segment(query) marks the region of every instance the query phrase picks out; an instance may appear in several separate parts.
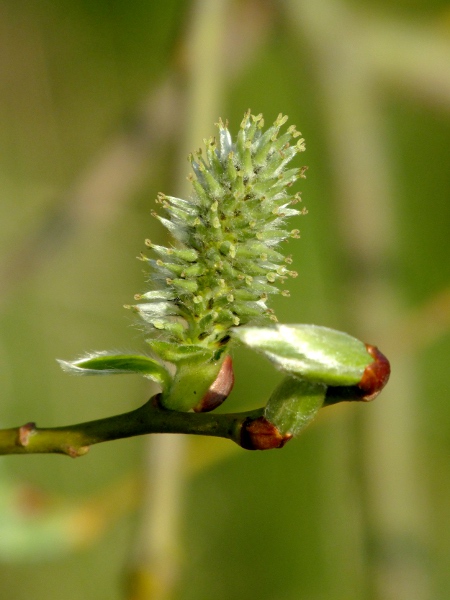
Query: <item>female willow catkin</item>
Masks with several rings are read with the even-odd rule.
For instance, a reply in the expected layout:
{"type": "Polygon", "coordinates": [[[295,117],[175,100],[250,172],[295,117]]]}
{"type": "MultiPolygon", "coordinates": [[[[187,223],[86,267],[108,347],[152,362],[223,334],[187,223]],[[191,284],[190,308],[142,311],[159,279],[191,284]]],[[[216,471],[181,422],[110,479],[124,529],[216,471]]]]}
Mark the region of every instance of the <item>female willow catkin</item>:
{"type": "MultiPolygon", "coordinates": [[[[157,201],[167,213],[168,218],[154,214],[173,236],[174,242],[170,247],[156,245],[147,239],[146,244],[157,255],[158,259],[141,256],[152,268],[150,281],[154,290],[135,296],[140,303],[132,307],[151,328],[161,333],[160,339],[177,344],[216,348],[227,341],[230,328],[267,318],[277,320],[266,303],[270,294],[279,293],[278,283],[283,284],[288,277],[294,277],[298,274],[288,268],[292,260],[277,250],[278,245],[289,237],[299,238],[298,229],[286,230],[285,223],[288,218],[305,212],[290,207],[301,200],[299,194],[291,195],[288,190],[298,178],[304,177],[305,168],[286,168],[293,158],[305,149],[303,137],[292,145],[291,140],[302,135],[292,126],[279,136],[280,129],[288,118],[280,114],[272,126],[264,132],[262,115],[254,116],[248,111],[243,118],[236,140],[232,142],[227,123],[218,122],[219,139],[212,138],[204,141],[206,146],[205,159],[200,150],[189,157],[194,172],[189,177],[193,189],[189,201],[159,193],[157,201]]],[[[288,295],[288,291],[284,289],[280,293],[288,295]]]]}

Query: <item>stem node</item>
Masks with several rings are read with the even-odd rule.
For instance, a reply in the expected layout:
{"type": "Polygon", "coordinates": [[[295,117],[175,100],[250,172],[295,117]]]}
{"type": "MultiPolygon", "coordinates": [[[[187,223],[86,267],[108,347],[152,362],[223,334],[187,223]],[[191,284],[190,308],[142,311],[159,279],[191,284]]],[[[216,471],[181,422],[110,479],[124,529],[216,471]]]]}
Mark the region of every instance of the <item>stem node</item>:
{"type": "Polygon", "coordinates": [[[17,441],[18,445],[24,447],[28,446],[29,442],[31,436],[36,433],[36,423],[32,422],[29,422],[18,428],[18,437],[17,441]]]}

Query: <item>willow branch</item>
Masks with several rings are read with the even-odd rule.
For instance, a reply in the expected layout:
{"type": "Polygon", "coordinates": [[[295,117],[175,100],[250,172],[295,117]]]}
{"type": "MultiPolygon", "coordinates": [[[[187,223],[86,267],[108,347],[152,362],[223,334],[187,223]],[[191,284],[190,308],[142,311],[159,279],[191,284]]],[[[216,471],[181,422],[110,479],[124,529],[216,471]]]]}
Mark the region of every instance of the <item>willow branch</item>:
{"type": "Polygon", "coordinates": [[[74,458],[81,456],[87,453],[91,445],[113,440],[154,433],[179,433],[221,437],[232,440],[242,447],[250,449],[253,447],[248,433],[249,425],[262,418],[263,409],[239,413],[222,414],[208,413],[190,413],[167,410],[157,404],[157,395],[142,406],[132,411],[106,418],[68,426],[49,428],[40,428],[34,423],[28,423],[19,427],[0,430],[0,455],[21,454],[52,453],[65,454],[74,458]]]}

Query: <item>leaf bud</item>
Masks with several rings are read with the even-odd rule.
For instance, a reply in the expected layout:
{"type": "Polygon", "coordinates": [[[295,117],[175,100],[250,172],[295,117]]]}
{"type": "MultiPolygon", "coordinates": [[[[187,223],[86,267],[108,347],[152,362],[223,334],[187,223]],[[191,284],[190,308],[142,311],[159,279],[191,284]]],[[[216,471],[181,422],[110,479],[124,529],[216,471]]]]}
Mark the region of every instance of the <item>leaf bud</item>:
{"type": "Polygon", "coordinates": [[[248,419],[242,424],[240,445],[245,449],[252,450],[266,450],[278,448],[282,448],[293,436],[289,434],[282,435],[275,425],[271,423],[263,416],[256,419],[248,419]]]}
{"type": "Polygon", "coordinates": [[[366,366],[360,380],[356,385],[340,387],[330,386],[327,390],[325,404],[328,405],[343,401],[359,401],[368,402],[374,400],[379,394],[388,382],[390,374],[390,364],[387,358],[380,352],[376,346],[366,344],[365,346],[368,353],[374,360],[366,366]]]}

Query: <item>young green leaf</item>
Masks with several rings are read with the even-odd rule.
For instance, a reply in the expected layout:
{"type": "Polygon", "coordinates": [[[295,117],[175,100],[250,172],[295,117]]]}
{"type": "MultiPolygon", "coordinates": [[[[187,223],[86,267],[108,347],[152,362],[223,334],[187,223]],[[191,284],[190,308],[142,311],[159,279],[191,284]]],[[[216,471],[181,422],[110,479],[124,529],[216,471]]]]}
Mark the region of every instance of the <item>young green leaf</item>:
{"type": "Polygon", "coordinates": [[[232,329],[233,336],[251,348],[265,355],[279,369],[299,378],[332,386],[351,386],[356,385],[360,382],[366,368],[373,360],[364,343],[345,333],[324,327],[313,325],[278,325],[271,327],[241,327],[232,329]]]}
{"type": "Polygon", "coordinates": [[[74,361],[70,361],[57,360],[63,370],[71,374],[78,375],[93,375],[130,374],[139,374],[160,384],[163,389],[167,389],[170,383],[171,378],[167,370],[158,362],[146,356],[140,355],[115,355],[101,352],[89,355],[83,358],[74,361]]]}
{"type": "Polygon", "coordinates": [[[147,342],[154,353],[165,361],[180,364],[178,363],[188,362],[191,364],[195,364],[199,362],[206,362],[213,358],[213,352],[204,347],[197,345],[184,345],[158,340],[148,339],[147,342]]]}
{"type": "Polygon", "coordinates": [[[286,377],[274,391],[271,396],[264,410],[264,417],[270,422],[275,425],[282,435],[290,434],[294,436],[299,434],[314,418],[324,402],[327,386],[324,384],[299,379],[295,377],[286,377]]]}

